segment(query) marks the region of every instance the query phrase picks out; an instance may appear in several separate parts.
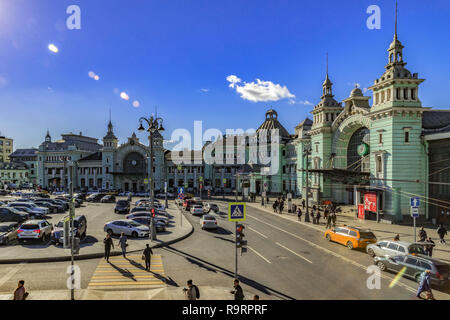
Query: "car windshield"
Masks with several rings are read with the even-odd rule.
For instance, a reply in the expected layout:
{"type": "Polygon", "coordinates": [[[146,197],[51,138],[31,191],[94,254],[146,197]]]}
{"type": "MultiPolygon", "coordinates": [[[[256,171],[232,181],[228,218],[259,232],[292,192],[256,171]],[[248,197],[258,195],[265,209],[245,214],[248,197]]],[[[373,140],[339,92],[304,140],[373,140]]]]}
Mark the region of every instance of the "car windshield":
{"type": "Polygon", "coordinates": [[[29,224],[25,225],[22,225],[21,229],[26,230],[34,230],[39,229],[39,226],[35,224],[29,224]]]}
{"type": "Polygon", "coordinates": [[[419,254],[427,255],[426,251],[425,250],[422,246],[416,245],[414,245],[409,247],[409,253],[412,254],[412,253],[419,254]]]}
{"type": "Polygon", "coordinates": [[[204,220],[212,221],[217,220],[212,216],[204,216],[203,219],[204,220]]]}
{"type": "Polygon", "coordinates": [[[8,232],[9,228],[9,226],[0,226],[0,232],[8,232]]]}
{"type": "Polygon", "coordinates": [[[59,221],[57,225],[56,226],[56,227],[61,228],[65,227],[64,226],[64,221],[59,221]]]}
{"type": "Polygon", "coordinates": [[[137,222],[133,221],[134,222],[130,222],[129,224],[134,227],[138,227],[142,225],[141,224],[137,222]]]}
{"type": "Polygon", "coordinates": [[[364,232],[360,231],[360,238],[369,239],[376,239],[376,236],[371,232],[364,232]]]}
{"type": "Polygon", "coordinates": [[[128,202],[124,200],[121,200],[117,202],[117,206],[118,205],[126,206],[128,203],[128,202]]]}

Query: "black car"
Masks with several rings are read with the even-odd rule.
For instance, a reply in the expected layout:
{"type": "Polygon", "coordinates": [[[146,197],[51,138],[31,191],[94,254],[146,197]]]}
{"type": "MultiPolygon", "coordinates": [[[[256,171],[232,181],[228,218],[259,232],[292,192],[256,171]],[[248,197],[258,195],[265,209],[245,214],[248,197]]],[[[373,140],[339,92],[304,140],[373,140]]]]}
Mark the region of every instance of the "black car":
{"type": "MultiPolygon", "coordinates": [[[[151,222],[151,220],[150,218],[142,217],[136,217],[131,219],[132,220],[149,227],[151,222]]],[[[156,221],[155,225],[157,233],[158,232],[162,232],[166,231],[166,225],[165,223],[160,221],[156,221]]]]}
{"type": "Polygon", "coordinates": [[[2,222],[4,223],[0,223],[0,244],[6,245],[13,241],[18,238],[17,237],[17,231],[20,225],[16,222],[2,222]]]}
{"type": "Polygon", "coordinates": [[[137,207],[134,207],[133,210],[132,208],[130,213],[136,212],[147,211],[147,212],[150,211],[150,207],[148,206],[141,206],[137,207]]]}
{"type": "Polygon", "coordinates": [[[0,222],[16,222],[21,223],[29,219],[29,215],[10,207],[0,207],[0,222]]]}
{"type": "Polygon", "coordinates": [[[120,200],[118,201],[117,202],[114,211],[116,213],[121,213],[128,214],[130,211],[130,203],[126,200],[120,200]]]}
{"type": "MultiPolygon", "coordinates": [[[[74,219],[74,236],[78,238],[83,239],[86,237],[87,227],[87,220],[85,216],[83,215],[79,215],[81,216],[76,216],[74,219]]],[[[62,219],[54,226],[51,236],[51,242],[55,244],[56,245],[65,243],[64,242],[64,220],[68,217],[66,217],[62,219]]]]}
{"type": "Polygon", "coordinates": [[[410,255],[401,255],[392,257],[387,256],[383,257],[375,257],[374,260],[375,265],[377,265],[381,271],[391,270],[397,273],[403,269],[405,270],[403,276],[410,278],[418,282],[421,280],[422,273],[426,270],[431,270],[431,284],[440,287],[445,287],[449,285],[450,281],[449,277],[450,273],[449,271],[450,267],[448,264],[436,259],[422,257],[410,255]]]}
{"type": "Polygon", "coordinates": [[[115,203],[116,199],[114,195],[107,195],[103,197],[102,197],[100,201],[102,203],[115,203]]]}
{"type": "Polygon", "coordinates": [[[64,212],[64,210],[62,206],[58,206],[46,201],[34,201],[34,204],[41,207],[45,207],[49,209],[49,213],[53,213],[64,212]]]}
{"type": "Polygon", "coordinates": [[[86,198],[86,201],[89,202],[100,202],[103,197],[107,195],[103,193],[94,193],[96,194],[92,194],[86,198]]]}

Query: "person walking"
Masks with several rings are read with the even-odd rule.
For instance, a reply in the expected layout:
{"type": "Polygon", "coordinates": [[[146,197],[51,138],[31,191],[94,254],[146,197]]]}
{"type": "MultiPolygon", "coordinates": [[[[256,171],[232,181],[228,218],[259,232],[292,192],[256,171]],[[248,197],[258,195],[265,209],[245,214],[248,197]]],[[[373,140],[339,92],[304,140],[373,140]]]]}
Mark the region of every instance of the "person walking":
{"type": "Polygon", "coordinates": [[[394,239],[394,241],[400,241],[400,237],[399,234],[397,234],[394,239]]]}
{"type": "Polygon", "coordinates": [[[127,238],[124,233],[123,231],[119,239],[119,246],[120,246],[122,250],[122,254],[125,259],[126,257],[126,247],[128,246],[127,242],[127,238]]]}
{"type": "Polygon", "coordinates": [[[426,292],[427,294],[427,298],[425,299],[434,299],[431,297],[433,297],[431,289],[431,272],[430,270],[426,270],[421,274],[421,278],[416,296],[417,298],[422,299],[421,294],[422,292],[426,292]]]}
{"type": "Polygon", "coordinates": [[[107,233],[106,236],[107,237],[103,240],[105,248],[105,253],[104,260],[105,258],[108,263],[111,251],[111,246],[114,250],[114,244],[112,239],[109,233],[107,233]]]}
{"type": "Polygon", "coordinates": [[[336,223],[337,217],[335,212],[333,211],[331,216],[332,220],[332,223],[333,227],[336,227],[336,223]]]}
{"type": "Polygon", "coordinates": [[[446,241],[444,239],[445,235],[447,235],[447,231],[443,225],[442,223],[437,230],[437,232],[440,238],[440,243],[446,244],[446,241]]]}
{"type": "Polygon", "coordinates": [[[284,200],[281,200],[279,206],[279,213],[282,214],[284,207],[284,200]]]}
{"type": "Polygon", "coordinates": [[[151,255],[153,255],[153,252],[149,245],[150,244],[146,244],[146,247],[143,252],[143,258],[145,259],[146,269],[148,271],[150,271],[151,267],[151,255]]]}
{"type": "Polygon", "coordinates": [[[26,292],[24,285],[24,280],[20,280],[18,283],[18,287],[15,289],[14,294],[13,300],[26,300],[29,294],[30,293],[26,292]]]}
{"type": "Polygon", "coordinates": [[[305,203],[306,205],[305,199],[302,199],[302,206],[304,210],[305,208],[305,203]]]}
{"type": "Polygon", "coordinates": [[[330,214],[327,216],[327,220],[326,229],[327,229],[331,228],[332,224],[332,214],[330,214]]]}
{"type": "Polygon", "coordinates": [[[425,231],[423,226],[421,226],[419,233],[420,240],[418,241],[423,242],[425,242],[427,238],[427,234],[426,231],[425,231]]]}
{"type": "Polygon", "coordinates": [[[297,212],[297,206],[294,202],[292,209],[292,213],[293,213],[297,212]]]}
{"type": "Polygon", "coordinates": [[[434,249],[435,243],[430,236],[427,240],[427,242],[430,244],[425,246],[426,251],[429,257],[432,257],[433,247],[434,249]]]}
{"type": "Polygon", "coordinates": [[[273,207],[274,213],[277,213],[278,203],[278,202],[276,199],[274,203],[273,202],[273,207]]]}
{"type": "Polygon", "coordinates": [[[183,291],[185,293],[187,300],[196,300],[200,298],[200,293],[198,287],[195,285],[193,285],[193,281],[192,280],[188,280],[187,283],[188,289],[184,288],[183,291]]]}
{"type": "Polygon", "coordinates": [[[297,211],[298,220],[301,221],[302,212],[301,208],[298,208],[297,211]]]}
{"type": "Polygon", "coordinates": [[[328,220],[329,212],[329,206],[327,205],[324,210],[324,220],[328,220]]]}
{"type": "Polygon", "coordinates": [[[234,300],[244,300],[244,296],[243,291],[240,285],[239,284],[239,280],[235,279],[234,282],[234,290],[233,290],[229,293],[234,294],[234,300]]]}
{"type": "Polygon", "coordinates": [[[320,225],[320,217],[321,219],[320,209],[317,209],[316,222],[316,224],[320,225]]]}

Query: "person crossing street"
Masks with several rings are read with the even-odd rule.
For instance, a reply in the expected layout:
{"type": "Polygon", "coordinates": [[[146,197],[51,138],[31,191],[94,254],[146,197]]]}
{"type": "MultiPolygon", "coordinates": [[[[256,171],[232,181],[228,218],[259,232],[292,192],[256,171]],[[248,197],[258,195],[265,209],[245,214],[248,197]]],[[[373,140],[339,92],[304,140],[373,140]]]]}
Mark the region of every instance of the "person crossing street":
{"type": "Polygon", "coordinates": [[[150,271],[151,267],[151,256],[153,253],[152,249],[150,248],[149,244],[146,244],[146,247],[143,252],[143,258],[145,259],[146,269],[148,271],[150,271]]]}
{"type": "Polygon", "coordinates": [[[239,284],[239,280],[235,279],[234,282],[234,290],[233,290],[229,293],[234,294],[234,300],[244,300],[244,296],[242,288],[239,284]]]}
{"type": "Polygon", "coordinates": [[[119,245],[121,248],[123,257],[126,258],[126,247],[128,246],[127,242],[127,238],[124,233],[123,231],[119,239],[119,245]]]}
{"type": "Polygon", "coordinates": [[[447,231],[443,225],[442,223],[437,230],[437,232],[440,238],[440,243],[442,244],[446,244],[446,241],[444,239],[445,235],[447,235],[447,231]]]}
{"type": "Polygon", "coordinates": [[[106,236],[107,237],[103,240],[105,248],[105,251],[104,260],[105,258],[108,263],[111,251],[111,246],[114,250],[114,244],[111,237],[109,233],[107,233],[106,236]]]}

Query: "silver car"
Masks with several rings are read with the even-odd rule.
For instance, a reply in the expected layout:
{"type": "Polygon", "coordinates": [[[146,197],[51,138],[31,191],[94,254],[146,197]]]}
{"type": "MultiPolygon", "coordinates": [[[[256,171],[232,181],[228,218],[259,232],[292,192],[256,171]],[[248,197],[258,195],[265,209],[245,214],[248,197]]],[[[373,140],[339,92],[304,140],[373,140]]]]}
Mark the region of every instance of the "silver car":
{"type": "Polygon", "coordinates": [[[42,217],[48,214],[49,212],[48,208],[40,207],[35,204],[31,202],[12,202],[7,205],[10,207],[26,207],[32,210],[27,212],[30,213],[30,216],[36,216],[42,217]]]}
{"type": "Polygon", "coordinates": [[[40,240],[44,243],[50,239],[53,228],[52,224],[45,220],[29,220],[21,225],[17,232],[17,235],[20,242],[27,239],[31,239],[40,240]]]}
{"type": "Polygon", "coordinates": [[[190,211],[192,215],[202,215],[204,214],[204,210],[202,205],[193,205],[190,211]]]}
{"type": "Polygon", "coordinates": [[[211,215],[207,214],[205,215],[203,215],[200,220],[200,225],[203,230],[206,229],[217,229],[218,225],[217,226],[217,221],[215,217],[211,215]]]}
{"type": "Polygon", "coordinates": [[[385,240],[381,240],[376,243],[368,245],[366,248],[368,254],[373,257],[377,256],[386,257],[384,256],[392,257],[401,255],[416,254],[423,255],[427,255],[424,246],[427,243],[414,243],[402,241],[385,240]]]}
{"type": "Polygon", "coordinates": [[[121,219],[106,223],[104,227],[104,231],[110,234],[111,236],[116,234],[119,235],[123,232],[125,235],[130,236],[135,238],[142,237],[149,237],[149,228],[132,220],[126,219],[121,219]]]}

